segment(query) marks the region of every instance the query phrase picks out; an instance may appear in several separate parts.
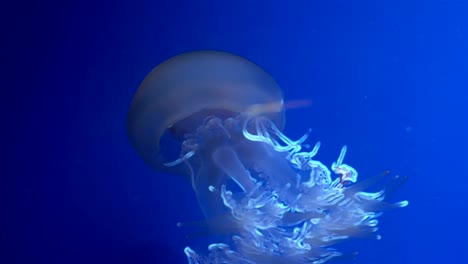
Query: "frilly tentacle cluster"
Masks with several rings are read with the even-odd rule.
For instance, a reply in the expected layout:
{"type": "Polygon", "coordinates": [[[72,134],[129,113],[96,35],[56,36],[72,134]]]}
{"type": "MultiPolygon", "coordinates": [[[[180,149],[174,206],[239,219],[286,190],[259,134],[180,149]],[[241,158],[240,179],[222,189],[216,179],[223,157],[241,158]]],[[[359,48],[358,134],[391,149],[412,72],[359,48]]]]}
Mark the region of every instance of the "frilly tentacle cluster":
{"type": "MultiPolygon", "coordinates": [[[[268,120],[257,118],[256,120],[248,119],[244,122],[242,133],[244,138],[253,142],[262,142],[278,152],[284,153],[284,157],[296,172],[297,181],[284,184],[275,177],[260,172],[254,176],[255,188],[246,192],[234,193],[224,184],[220,189],[210,186],[211,191],[217,193],[239,227],[238,233],[232,237],[234,244],[230,246],[226,244],[220,243],[210,245],[208,255],[200,255],[187,246],[185,250],[189,263],[309,263],[320,264],[343,254],[330,246],[346,239],[373,235],[378,240],[380,236],[372,234],[377,230],[378,218],[384,208],[404,207],[408,205],[407,201],[390,204],[384,202],[385,191],[365,192],[368,187],[383,179],[385,174],[357,183],[358,172],[352,167],[343,162],[348,147],[343,147],[337,161],[333,163],[330,169],[314,158],[320,147],[320,141],[308,152],[301,151],[308,134],[296,141],[289,139],[268,120]],[[332,179],[332,172],[337,175],[332,179]]],[[[191,150],[186,152],[181,159],[182,161],[190,158],[195,152],[191,150]]]]}

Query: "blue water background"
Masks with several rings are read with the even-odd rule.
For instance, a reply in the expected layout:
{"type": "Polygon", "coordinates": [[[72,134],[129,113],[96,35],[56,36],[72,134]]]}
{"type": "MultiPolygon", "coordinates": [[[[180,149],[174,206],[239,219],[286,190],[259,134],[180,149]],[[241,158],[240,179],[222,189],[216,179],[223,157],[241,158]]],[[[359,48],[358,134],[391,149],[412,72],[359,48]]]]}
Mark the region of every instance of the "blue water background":
{"type": "Polygon", "coordinates": [[[2,131],[3,135],[2,182],[2,226],[0,263],[58,264],[77,263],[186,263],[183,248],[187,245],[203,250],[208,239],[186,240],[186,230],[176,227],[177,221],[195,221],[202,218],[189,183],[185,178],[157,173],[141,161],[128,142],[125,131],[125,119],[132,98],[143,78],[157,64],[179,53],[201,49],[213,49],[231,52],[250,59],[271,74],[284,90],[285,100],[310,99],[313,103],[308,107],[288,110],[285,133],[295,139],[312,128],[310,143],[321,140],[322,147],[317,158],[329,166],[337,157],[343,144],[349,145],[345,162],[355,167],[363,179],[389,169],[396,174],[409,176],[409,180],[392,199],[409,199],[410,207],[385,213],[381,220],[381,241],[356,241],[345,246],[360,252],[358,258],[348,263],[468,263],[467,139],[468,103],[468,1],[442,0],[342,1],[98,1],[58,1],[16,2],[7,4],[2,17],[3,39],[2,131]]]}

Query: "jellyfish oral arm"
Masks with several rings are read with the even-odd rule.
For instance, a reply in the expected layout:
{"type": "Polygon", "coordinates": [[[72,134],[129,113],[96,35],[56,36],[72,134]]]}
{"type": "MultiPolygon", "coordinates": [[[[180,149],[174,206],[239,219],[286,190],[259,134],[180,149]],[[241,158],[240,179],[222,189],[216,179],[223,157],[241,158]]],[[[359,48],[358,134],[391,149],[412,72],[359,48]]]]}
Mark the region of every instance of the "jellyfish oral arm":
{"type": "Polygon", "coordinates": [[[238,185],[245,193],[250,194],[254,189],[256,185],[256,180],[251,177],[250,173],[244,166],[239,159],[236,152],[234,152],[230,147],[223,146],[216,149],[212,155],[215,164],[227,175],[238,184],[238,185]]]}
{"type": "MultiPolygon", "coordinates": [[[[221,199],[224,206],[230,213],[229,221],[237,227],[237,234],[232,237],[235,247],[220,243],[210,245],[208,256],[199,255],[190,248],[186,248],[186,253],[190,263],[277,263],[324,263],[343,254],[328,246],[350,238],[368,236],[377,231],[378,217],[382,214],[369,208],[386,208],[403,207],[407,205],[405,201],[389,205],[383,204],[384,190],[373,193],[364,191],[370,184],[356,184],[358,174],[355,169],[344,163],[347,146],[343,147],[336,162],[329,169],[319,161],[314,159],[320,147],[318,142],[310,152],[301,151],[303,142],[307,139],[307,134],[298,140],[294,141],[285,136],[270,122],[262,118],[250,119],[239,118],[239,123],[243,124],[241,140],[233,144],[222,145],[215,148],[211,155],[213,163],[224,176],[218,179],[219,188],[211,188],[212,199],[221,199]],[[227,187],[225,180],[229,178],[236,182],[243,191],[235,193],[227,187]],[[253,131],[248,132],[246,122],[253,122],[253,131]],[[331,176],[332,172],[338,175],[334,180],[331,176]]],[[[228,130],[228,135],[235,135],[236,131],[225,127],[226,122],[219,121],[210,123],[221,127],[209,127],[214,135],[217,128],[221,132],[228,130]]],[[[375,239],[381,239],[376,234],[375,239]]]]}

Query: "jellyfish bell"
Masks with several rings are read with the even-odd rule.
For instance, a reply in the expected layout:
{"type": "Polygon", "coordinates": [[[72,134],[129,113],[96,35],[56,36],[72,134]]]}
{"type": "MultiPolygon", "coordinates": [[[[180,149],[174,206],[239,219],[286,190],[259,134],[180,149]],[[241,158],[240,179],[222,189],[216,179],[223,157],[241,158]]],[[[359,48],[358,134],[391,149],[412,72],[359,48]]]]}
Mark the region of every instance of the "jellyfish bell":
{"type": "Polygon", "coordinates": [[[127,119],[127,132],[132,144],[142,159],[159,171],[181,173],[181,166],[164,166],[169,160],[161,154],[162,148],[160,141],[167,129],[173,137],[182,138],[184,134],[194,132],[207,116],[229,117],[241,113],[249,115],[264,115],[271,119],[277,127],[282,128],[284,124],[283,99],[281,90],[275,81],[265,72],[255,64],[241,57],[228,53],[216,51],[196,51],[182,54],[169,59],[155,67],[146,77],[141,84],[131,104],[127,119]]]}

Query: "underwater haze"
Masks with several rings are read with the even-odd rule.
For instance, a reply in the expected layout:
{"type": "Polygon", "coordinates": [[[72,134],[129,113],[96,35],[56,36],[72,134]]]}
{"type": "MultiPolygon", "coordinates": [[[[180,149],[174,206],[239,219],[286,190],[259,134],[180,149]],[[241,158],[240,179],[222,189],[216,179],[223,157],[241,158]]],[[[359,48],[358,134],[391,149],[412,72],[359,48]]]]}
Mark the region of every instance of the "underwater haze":
{"type": "MultiPolygon", "coordinates": [[[[203,221],[206,215],[189,177],[159,171],[143,160],[127,130],[127,116],[138,88],[149,72],[159,64],[179,54],[203,50],[212,50],[237,55],[255,64],[271,76],[281,89],[285,104],[284,135],[293,140],[298,140],[311,130],[303,146],[309,150],[320,140],[320,149],[314,158],[330,169],[337,160],[343,147],[347,145],[345,162],[359,173],[358,182],[378,176],[387,171],[408,180],[389,192],[386,198],[391,203],[409,200],[409,206],[385,211],[379,218],[378,239],[370,235],[331,245],[344,254],[324,263],[468,263],[468,200],[465,168],[468,160],[468,0],[410,0],[242,1],[50,1],[8,3],[2,16],[3,40],[2,130],[3,134],[2,182],[2,216],[0,264],[145,263],[188,263],[186,246],[200,255],[209,255],[208,245],[224,241],[235,248],[231,240],[225,240],[225,234],[204,232],[203,221]]],[[[346,186],[349,167],[341,167],[331,172],[348,172],[331,177],[346,186]]],[[[165,109],[169,113],[181,106],[171,101],[165,109]]]]}

